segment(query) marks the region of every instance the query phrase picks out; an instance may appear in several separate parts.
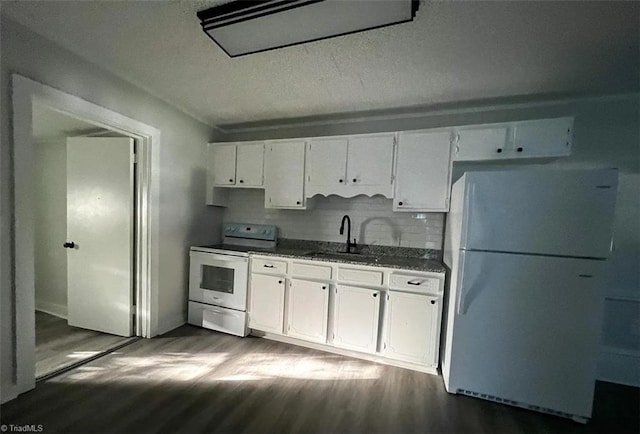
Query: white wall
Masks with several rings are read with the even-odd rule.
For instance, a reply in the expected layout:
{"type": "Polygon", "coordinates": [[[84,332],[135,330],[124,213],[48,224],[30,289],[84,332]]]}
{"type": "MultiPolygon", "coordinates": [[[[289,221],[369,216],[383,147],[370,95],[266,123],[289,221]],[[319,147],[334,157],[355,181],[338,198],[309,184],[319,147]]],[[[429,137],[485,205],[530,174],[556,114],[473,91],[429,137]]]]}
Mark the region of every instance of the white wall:
{"type": "Polygon", "coordinates": [[[11,133],[11,74],[17,73],[155,127],[161,130],[160,164],[154,170],[159,170],[159,232],[161,237],[159,241],[158,310],[158,330],[165,332],[185,322],[188,273],[188,248],[191,244],[214,242],[219,238],[220,210],[204,206],[205,190],[205,143],[215,139],[212,128],[188,116],[153,96],[2,16],[1,26],[0,149],[0,213],[2,217],[0,229],[1,254],[0,261],[1,278],[0,303],[1,392],[3,401],[14,393],[15,377],[15,329],[13,280],[12,219],[13,210],[11,153],[13,147],[11,133]]]}
{"type": "Polygon", "coordinates": [[[66,176],[66,139],[49,140],[35,143],[34,162],[34,217],[35,231],[34,235],[35,285],[35,304],[37,309],[65,318],[67,314],[67,251],[61,246],[66,240],[66,199],[67,195],[66,176]]]}
{"type": "Polygon", "coordinates": [[[440,213],[417,214],[413,213],[392,213],[392,200],[379,196],[370,197],[360,196],[351,199],[334,196],[316,196],[308,201],[310,209],[305,211],[268,209],[264,209],[264,190],[250,189],[234,189],[230,192],[228,206],[223,217],[225,222],[244,222],[258,224],[270,224],[278,226],[280,230],[279,236],[285,238],[340,242],[346,242],[346,235],[339,235],[340,222],[344,214],[349,214],[352,224],[352,238],[356,238],[358,244],[370,244],[442,250],[444,214],[440,213]]]}

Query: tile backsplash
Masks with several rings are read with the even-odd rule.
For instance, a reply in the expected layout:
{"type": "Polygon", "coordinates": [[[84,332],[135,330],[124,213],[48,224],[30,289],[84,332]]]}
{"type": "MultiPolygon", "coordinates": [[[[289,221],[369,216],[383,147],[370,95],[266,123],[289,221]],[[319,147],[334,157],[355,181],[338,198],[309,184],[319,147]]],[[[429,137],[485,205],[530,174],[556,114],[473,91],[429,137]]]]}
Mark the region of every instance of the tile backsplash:
{"type": "Polygon", "coordinates": [[[345,198],[334,196],[316,196],[308,201],[308,209],[304,211],[269,209],[264,209],[264,190],[254,189],[233,189],[229,195],[229,203],[223,214],[223,222],[242,222],[258,224],[269,224],[278,226],[281,238],[304,239],[322,241],[344,242],[347,236],[338,234],[343,215],[348,214],[352,223],[351,238],[356,238],[358,244],[370,244],[442,250],[444,219],[445,213],[392,213],[392,200],[381,196],[345,198]]]}

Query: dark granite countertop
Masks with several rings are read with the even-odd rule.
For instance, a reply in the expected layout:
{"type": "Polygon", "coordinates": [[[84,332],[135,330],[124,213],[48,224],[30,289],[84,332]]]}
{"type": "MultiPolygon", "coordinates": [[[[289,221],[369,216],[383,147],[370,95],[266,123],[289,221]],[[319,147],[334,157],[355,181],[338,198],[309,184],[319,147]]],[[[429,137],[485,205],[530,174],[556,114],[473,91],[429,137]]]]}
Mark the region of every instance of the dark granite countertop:
{"type": "Polygon", "coordinates": [[[410,270],[424,272],[445,273],[446,269],[441,260],[441,251],[436,250],[370,245],[360,246],[357,254],[339,253],[345,248],[344,243],[302,240],[280,239],[278,246],[274,249],[255,251],[255,254],[279,256],[288,258],[349,264],[410,270]]]}

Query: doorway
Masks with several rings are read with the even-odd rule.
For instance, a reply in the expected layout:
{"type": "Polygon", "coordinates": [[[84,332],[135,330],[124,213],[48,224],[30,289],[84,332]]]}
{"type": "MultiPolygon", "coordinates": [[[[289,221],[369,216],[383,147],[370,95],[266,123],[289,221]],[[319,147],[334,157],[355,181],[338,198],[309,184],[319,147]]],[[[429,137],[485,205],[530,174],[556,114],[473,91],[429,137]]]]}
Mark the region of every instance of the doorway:
{"type": "Polygon", "coordinates": [[[135,229],[135,188],[133,177],[135,161],[130,158],[130,148],[134,148],[134,139],[124,135],[69,116],[40,103],[33,102],[33,122],[34,167],[33,176],[34,205],[35,349],[35,374],[37,380],[95,358],[128,342],[135,335],[134,312],[123,312],[121,305],[135,306],[135,294],[132,277],[135,269],[133,242],[135,229]]]}
{"type": "Polygon", "coordinates": [[[159,263],[159,181],[160,131],[156,128],[85,100],[15,74],[12,78],[14,165],[14,194],[13,247],[15,290],[14,294],[15,306],[14,329],[15,345],[13,352],[14,383],[3,389],[3,402],[35,387],[35,275],[34,271],[35,255],[34,241],[35,235],[34,208],[34,163],[33,116],[34,104],[40,104],[89,124],[134,138],[139,145],[136,154],[135,186],[136,202],[135,212],[136,230],[134,237],[134,253],[136,266],[133,278],[136,300],[135,307],[135,335],[142,337],[154,337],[157,333],[157,278],[159,263]]]}

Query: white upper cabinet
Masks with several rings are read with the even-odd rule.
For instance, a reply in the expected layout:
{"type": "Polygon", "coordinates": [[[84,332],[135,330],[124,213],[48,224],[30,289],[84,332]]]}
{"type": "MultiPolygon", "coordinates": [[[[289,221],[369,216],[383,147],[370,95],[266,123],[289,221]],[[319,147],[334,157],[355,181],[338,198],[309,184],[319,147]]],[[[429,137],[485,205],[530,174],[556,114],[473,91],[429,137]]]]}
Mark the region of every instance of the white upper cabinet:
{"type": "Polygon", "coordinates": [[[263,187],[264,143],[259,143],[254,143],[242,144],[237,146],[236,182],[236,186],[253,187],[263,187]]]}
{"type": "Polygon", "coordinates": [[[424,212],[447,212],[449,208],[452,160],[451,155],[451,133],[447,131],[431,132],[425,131],[400,132],[398,144],[395,192],[393,204],[393,211],[424,212]]]}
{"type": "Polygon", "coordinates": [[[514,122],[499,124],[476,125],[460,127],[455,129],[456,135],[454,157],[455,161],[474,161],[531,158],[544,158],[569,156],[571,152],[572,141],[573,121],[572,117],[514,122]]]}
{"type": "Polygon", "coordinates": [[[345,185],[346,181],[347,148],[348,142],[346,138],[320,138],[310,140],[307,145],[306,166],[307,164],[307,195],[311,196],[318,193],[333,191],[345,185]]]}
{"type": "Polygon", "coordinates": [[[267,142],[265,156],[265,208],[305,209],[306,205],[304,194],[305,150],[305,140],[279,140],[267,142]]]}
{"type": "Polygon", "coordinates": [[[213,143],[209,144],[209,167],[213,172],[213,185],[218,186],[253,187],[263,187],[264,142],[248,142],[246,143],[213,143]]]}
{"type": "Polygon", "coordinates": [[[569,156],[571,152],[573,122],[573,118],[560,118],[554,119],[531,121],[517,123],[514,127],[513,146],[515,153],[522,157],[552,157],[569,156]]]}
{"type": "Polygon", "coordinates": [[[213,173],[213,184],[216,186],[222,186],[235,185],[236,163],[236,144],[209,144],[209,166],[213,173]]]}
{"type": "Polygon", "coordinates": [[[456,161],[475,161],[496,158],[500,158],[507,154],[508,150],[506,149],[509,129],[506,127],[492,127],[475,129],[462,130],[457,133],[455,148],[455,157],[456,161]]]}
{"type": "Polygon", "coordinates": [[[334,194],[346,197],[350,197],[361,194],[370,195],[381,194],[387,197],[392,197],[393,173],[393,161],[395,138],[395,133],[386,133],[339,137],[313,138],[308,141],[306,163],[307,167],[306,188],[306,196],[310,197],[317,194],[326,195],[334,194]]]}

